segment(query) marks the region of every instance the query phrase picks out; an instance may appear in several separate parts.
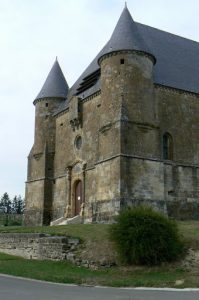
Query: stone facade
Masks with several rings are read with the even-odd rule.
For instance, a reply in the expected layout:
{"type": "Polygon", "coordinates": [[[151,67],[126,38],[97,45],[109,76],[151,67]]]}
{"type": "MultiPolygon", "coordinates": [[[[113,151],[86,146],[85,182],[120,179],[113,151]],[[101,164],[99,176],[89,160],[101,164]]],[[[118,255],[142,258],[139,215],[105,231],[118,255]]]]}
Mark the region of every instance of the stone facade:
{"type": "MultiPolygon", "coordinates": [[[[132,49],[130,50],[118,50],[102,55],[98,61],[100,70],[100,88],[86,95],[87,90],[79,95],[69,92],[67,106],[60,110],[64,102],[62,98],[53,96],[40,98],[35,100],[36,113],[35,122],[35,138],[33,147],[28,158],[28,178],[26,187],[25,225],[48,225],[51,221],[64,217],[71,218],[78,214],[82,216],[84,222],[108,222],[125,206],[148,204],[172,217],[180,219],[199,219],[199,94],[174,87],[170,87],[155,83],[154,76],[155,59],[152,54],[132,49]]],[[[92,76],[88,79],[88,91],[92,76]]]]}

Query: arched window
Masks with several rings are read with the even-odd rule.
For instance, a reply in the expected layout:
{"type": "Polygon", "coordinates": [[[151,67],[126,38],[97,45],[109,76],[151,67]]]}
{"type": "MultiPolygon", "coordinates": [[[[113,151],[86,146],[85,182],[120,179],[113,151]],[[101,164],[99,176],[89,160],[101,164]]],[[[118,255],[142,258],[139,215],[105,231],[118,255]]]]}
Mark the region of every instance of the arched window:
{"type": "Polygon", "coordinates": [[[172,137],[169,133],[165,133],[163,136],[163,159],[168,160],[172,160],[173,158],[173,141],[172,137]]]}

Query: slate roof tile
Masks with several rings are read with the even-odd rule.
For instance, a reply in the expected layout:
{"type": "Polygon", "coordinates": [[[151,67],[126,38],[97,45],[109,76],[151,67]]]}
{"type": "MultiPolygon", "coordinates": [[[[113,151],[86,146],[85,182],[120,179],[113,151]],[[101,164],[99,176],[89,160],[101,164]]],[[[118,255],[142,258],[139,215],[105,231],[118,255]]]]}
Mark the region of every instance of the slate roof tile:
{"type": "Polygon", "coordinates": [[[65,99],[67,98],[68,90],[69,90],[68,85],[62,71],[58,62],[57,59],[56,60],[51,69],[41,90],[37,96],[35,100],[36,100],[44,98],[52,98],[56,97],[65,99]]]}
{"type": "MultiPolygon", "coordinates": [[[[69,97],[77,93],[77,90],[85,77],[99,69],[98,59],[106,53],[119,50],[125,50],[132,49],[146,52],[153,55],[156,59],[156,63],[154,66],[154,83],[190,92],[199,94],[199,43],[158,29],[138,23],[135,23],[132,19],[127,7],[123,11],[121,16],[109,41],[103,48],[74,84],[69,91],[69,97]],[[125,32],[124,36],[121,32],[125,32]]],[[[100,89],[100,78],[93,87],[92,87],[77,96],[84,98],[92,94],[100,89]]],[[[60,111],[67,108],[68,106],[67,98],[65,102],[59,110],[60,111]]]]}

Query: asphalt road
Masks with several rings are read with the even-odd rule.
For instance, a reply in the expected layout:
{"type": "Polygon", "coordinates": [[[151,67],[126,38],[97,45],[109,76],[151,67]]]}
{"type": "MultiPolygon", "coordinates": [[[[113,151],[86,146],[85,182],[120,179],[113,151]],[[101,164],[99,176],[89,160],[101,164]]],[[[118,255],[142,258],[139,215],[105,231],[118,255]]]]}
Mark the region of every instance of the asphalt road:
{"type": "Polygon", "coordinates": [[[160,300],[199,300],[199,291],[177,291],[155,290],[148,290],[126,289],[109,288],[87,287],[73,286],[61,284],[57,284],[44,282],[40,281],[17,278],[18,277],[5,276],[0,274],[0,300],[92,300],[160,300]]]}

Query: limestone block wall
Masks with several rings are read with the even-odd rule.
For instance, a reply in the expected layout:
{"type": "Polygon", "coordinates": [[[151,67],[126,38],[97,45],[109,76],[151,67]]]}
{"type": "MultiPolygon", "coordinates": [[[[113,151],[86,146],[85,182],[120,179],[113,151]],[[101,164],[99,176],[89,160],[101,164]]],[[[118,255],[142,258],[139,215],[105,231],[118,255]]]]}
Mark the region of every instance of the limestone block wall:
{"type": "Polygon", "coordinates": [[[160,136],[161,138],[166,131],[172,136],[173,142],[173,159],[175,162],[187,164],[194,164],[199,165],[199,132],[198,128],[199,120],[199,106],[198,95],[196,95],[184,92],[179,92],[173,89],[168,89],[161,87],[156,87],[156,97],[158,104],[158,111],[160,126],[160,136]]]}
{"type": "Polygon", "coordinates": [[[36,101],[35,106],[35,132],[34,145],[33,150],[34,154],[38,154],[43,152],[44,146],[46,144],[47,144],[49,152],[54,152],[54,146],[55,124],[55,120],[53,114],[56,111],[63,100],[64,99],[54,98],[47,98],[44,100],[36,101]]]}
{"type": "Polygon", "coordinates": [[[190,219],[199,219],[199,167],[194,166],[178,165],[172,162],[168,162],[164,164],[165,184],[165,199],[166,199],[168,215],[177,219],[183,219],[181,220],[190,219]]]}
{"type": "Polygon", "coordinates": [[[25,225],[34,226],[35,224],[40,225],[44,224],[43,223],[43,219],[44,199],[44,179],[36,181],[34,181],[26,183],[26,191],[25,206],[24,223],[25,225]]]}
{"type": "Polygon", "coordinates": [[[26,233],[22,234],[16,233],[4,233],[0,235],[0,252],[23,257],[27,259],[38,259],[42,260],[46,259],[53,260],[62,260],[66,259],[70,260],[74,256],[74,252],[77,248],[79,244],[79,240],[61,236],[51,236],[44,234],[32,234],[26,233]]]}
{"type": "Polygon", "coordinates": [[[136,123],[132,121],[123,121],[121,124],[121,150],[122,154],[130,155],[139,156],[146,158],[153,158],[160,159],[160,155],[161,149],[159,134],[159,128],[151,125],[146,124],[142,124],[136,123]]]}
{"type": "Polygon", "coordinates": [[[122,198],[132,202],[137,201],[146,202],[148,201],[156,203],[161,202],[164,208],[164,171],[162,162],[156,160],[152,160],[146,159],[139,157],[128,157],[124,156],[121,160],[121,189],[122,193],[121,194],[122,198]]]}
{"type": "Polygon", "coordinates": [[[101,119],[103,123],[109,122],[111,120],[116,120],[120,118],[121,114],[127,119],[137,122],[150,122],[154,120],[154,107],[153,100],[154,102],[153,91],[153,63],[151,59],[147,57],[134,52],[123,51],[105,56],[104,57],[101,62],[101,82],[102,104],[103,112],[102,110],[101,119]],[[120,61],[123,60],[123,65],[120,61]]]}
{"type": "Polygon", "coordinates": [[[73,129],[70,124],[71,114],[70,109],[63,114],[59,115],[56,119],[56,128],[55,151],[54,170],[54,174],[55,180],[61,176],[65,175],[67,167],[75,164],[80,161],[84,161],[87,163],[87,167],[92,167],[96,161],[98,154],[98,136],[99,122],[98,120],[101,113],[100,95],[93,98],[82,103],[82,120],[81,125],[73,129]],[[75,145],[75,141],[78,136],[81,136],[82,140],[82,146],[78,149],[75,145]]]}
{"type": "Polygon", "coordinates": [[[120,158],[116,156],[108,160],[98,162],[93,170],[89,170],[86,172],[85,183],[85,212],[84,216],[86,222],[90,220],[90,221],[105,222],[110,221],[115,214],[117,214],[120,209],[120,158]]]}
{"type": "Polygon", "coordinates": [[[53,188],[53,198],[54,200],[52,206],[52,212],[53,210],[52,216],[52,220],[55,220],[59,218],[64,216],[65,210],[68,203],[68,180],[66,174],[59,178],[58,178],[54,181],[53,188]]]}

